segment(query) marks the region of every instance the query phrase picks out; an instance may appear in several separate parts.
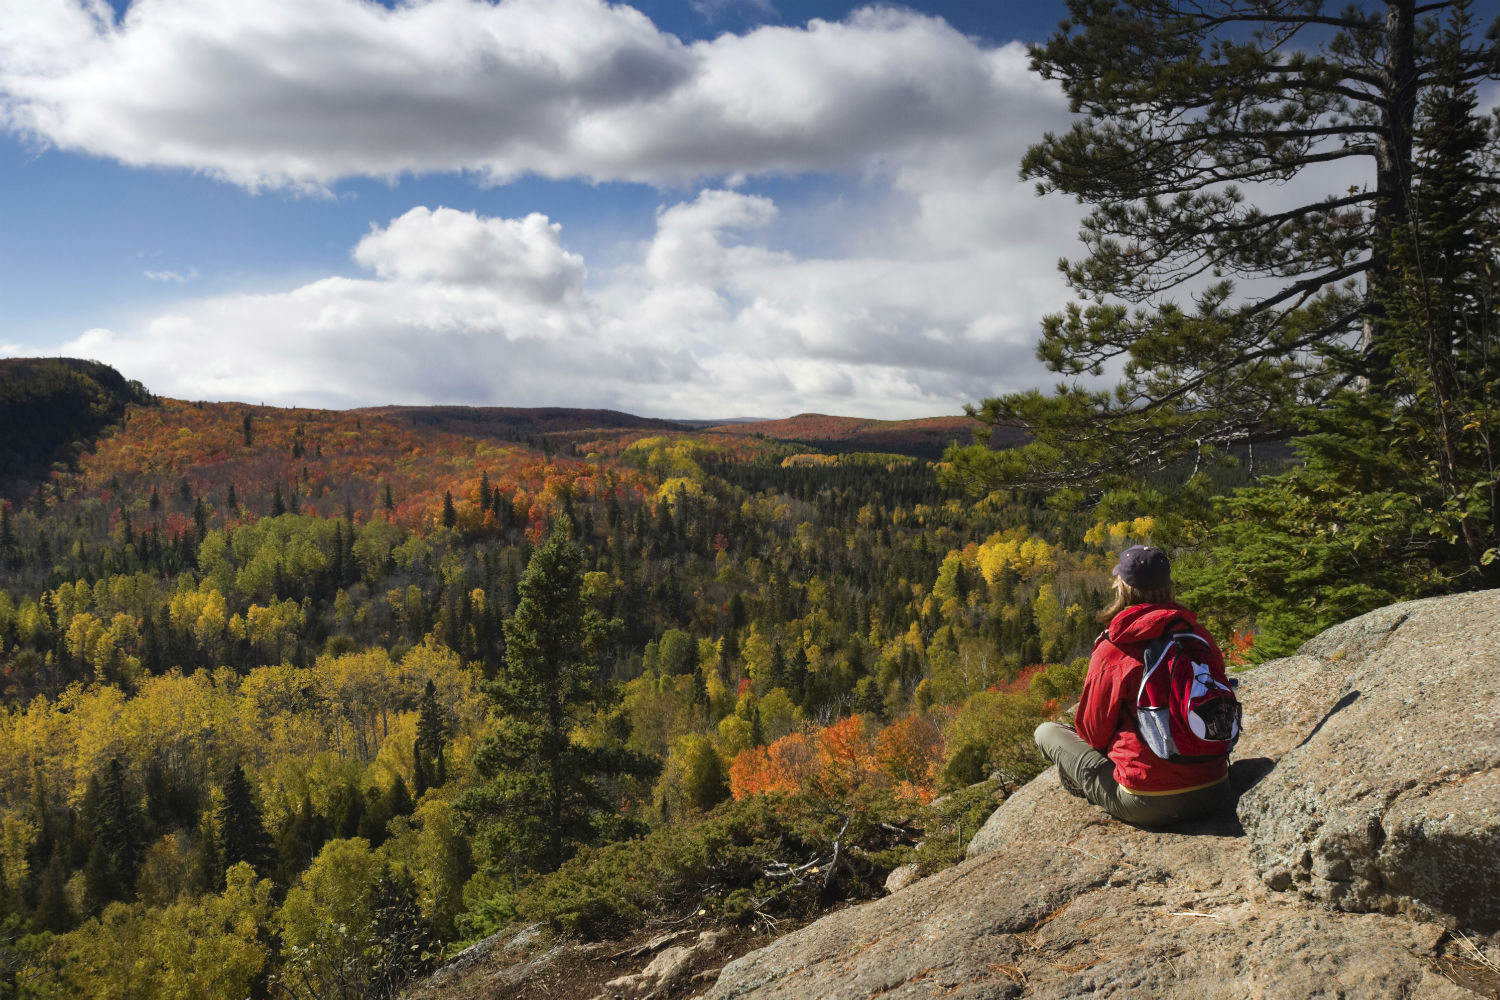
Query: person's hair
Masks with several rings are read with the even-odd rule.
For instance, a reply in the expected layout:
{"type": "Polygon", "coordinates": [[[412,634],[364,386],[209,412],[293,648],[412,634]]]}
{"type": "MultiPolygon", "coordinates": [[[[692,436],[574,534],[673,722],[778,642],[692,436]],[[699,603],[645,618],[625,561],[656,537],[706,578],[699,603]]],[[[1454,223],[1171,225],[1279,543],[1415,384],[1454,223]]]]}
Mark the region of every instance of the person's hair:
{"type": "Polygon", "coordinates": [[[1114,596],[1110,603],[1099,613],[1098,620],[1106,625],[1122,610],[1140,604],[1170,604],[1175,602],[1175,589],[1170,580],[1166,585],[1158,587],[1139,589],[1132,586],[1116,575],[1113,579],[1114,596]]]}

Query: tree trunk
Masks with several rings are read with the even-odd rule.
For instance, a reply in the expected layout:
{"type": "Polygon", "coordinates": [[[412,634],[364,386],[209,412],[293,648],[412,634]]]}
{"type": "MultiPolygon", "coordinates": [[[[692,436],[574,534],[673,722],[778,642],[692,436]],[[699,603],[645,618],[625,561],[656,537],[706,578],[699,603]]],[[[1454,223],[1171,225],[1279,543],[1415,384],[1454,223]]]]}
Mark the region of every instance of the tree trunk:
{"type": "Polygon", "coordinates": [[[1418,90],[1415,47],[1415,0],[1389,0],[1386,12],[1384,58],[1380,71],[1381,91],[1379,103],[1381,127],[1376,143],[1376,196],[1374,238],[1366,287],[1372,294],[1369,318],[1374,331],[1365,344],[1366,377],[1372,390],[1383,395],[1392,374],[1389,348],[1383,336],[1384,307],[1379,301],[1378,290],[1393,280],[1389,243],[1393,231],[1407,224],[1410,214],[1411,159],[1418,90]]]}

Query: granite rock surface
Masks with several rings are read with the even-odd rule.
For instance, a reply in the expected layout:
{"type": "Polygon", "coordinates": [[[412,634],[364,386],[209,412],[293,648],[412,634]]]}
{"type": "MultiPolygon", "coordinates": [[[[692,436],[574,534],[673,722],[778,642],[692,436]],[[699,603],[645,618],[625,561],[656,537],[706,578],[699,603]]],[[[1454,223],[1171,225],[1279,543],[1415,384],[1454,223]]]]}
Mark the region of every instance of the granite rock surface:
{"type": "Polygon", "coordinates": [[[701,1000],[887,1000],[1121,997],[1289,998],[1320,997],[1450,1000],[1493,995],[1494,978],[1483,966],[1500,955],[1500,826],[1500,590],[1392,606],[1330,629],[1290,656],[1242,675],[1247,727],[1230,772],[1238,803],[1235,812],[1165,831],[1128,826],[1064,792],[1051,770],[1011,795],[974,839],[966,862],[876,901],[837,912],[730,963],[701,1000]],[[1453,958],[1462,946],[1480,956],[1466,965],[1453,958]]]}

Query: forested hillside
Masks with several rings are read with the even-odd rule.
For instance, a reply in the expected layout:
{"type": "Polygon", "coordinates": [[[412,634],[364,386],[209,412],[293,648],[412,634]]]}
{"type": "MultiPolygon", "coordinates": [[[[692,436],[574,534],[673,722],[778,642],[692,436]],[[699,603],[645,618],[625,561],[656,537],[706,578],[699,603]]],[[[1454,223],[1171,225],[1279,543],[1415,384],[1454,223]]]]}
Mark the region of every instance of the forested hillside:
{"type": "Polygon", "coordinates": [[[972,503],[941,483],[931,462],[896,453],[811,454],[767,436],[616,426],[583,429],[584,414],[526,417],[446,410],[314,411],[162,400],[128,407],[118,428],[0,512],[0,747],[0,837],[6,990],[28,995],[173,995],[379,996],[430,964],[445,946],[523,915],[601,934],[700,909],[731,922],[803,917],[839,899],[871,892],[896,863],[950,864],[993,788],[1036,772],[1029,730],[1076,688],[1115,547],[1152,534],[1151,523],[1111,525],[1013,502],[972,503]],[[945,802],[929,822],[952,825],[957,839],[915,849],[924,802],[995,775],[996,782],[945,802]],[[838,841],[845,860],[814,880],[795,871],[838,841]]]}
{"type": "Polygon", "coordinates": [[[0,497],[14,498],[47,472],[53,462],[68,466],[93,438],[120,419],[128,403],[148,401],[149,395],[139,383],[129,381],[105,364],[68,358],[0,358],[0,459],[0,497]]]}

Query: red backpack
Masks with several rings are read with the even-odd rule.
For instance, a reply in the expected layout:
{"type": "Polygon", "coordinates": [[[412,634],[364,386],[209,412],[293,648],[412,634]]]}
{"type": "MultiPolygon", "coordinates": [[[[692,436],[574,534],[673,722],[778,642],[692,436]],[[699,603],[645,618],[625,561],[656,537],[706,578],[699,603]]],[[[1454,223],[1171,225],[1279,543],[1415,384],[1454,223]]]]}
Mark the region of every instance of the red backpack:
{"type": "Polygon", "coordinates": [[[1235,696],[1233,679],[1218,680],[1211,667],[1208,641],[1179,621],[1145,646],[1142,677],[1137,700],[1136,712],[1139,735],[1150,751],[1159,758],[1175,762],[1193,762],[1225,756],[1232,750],[1241,732],[1241,707],[1235,696]]]}

